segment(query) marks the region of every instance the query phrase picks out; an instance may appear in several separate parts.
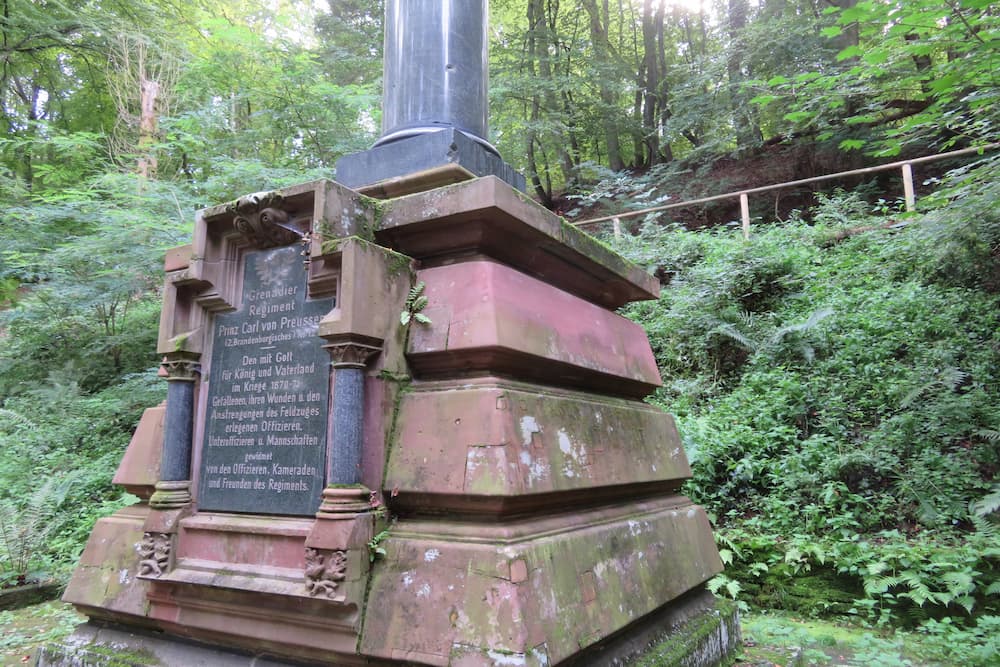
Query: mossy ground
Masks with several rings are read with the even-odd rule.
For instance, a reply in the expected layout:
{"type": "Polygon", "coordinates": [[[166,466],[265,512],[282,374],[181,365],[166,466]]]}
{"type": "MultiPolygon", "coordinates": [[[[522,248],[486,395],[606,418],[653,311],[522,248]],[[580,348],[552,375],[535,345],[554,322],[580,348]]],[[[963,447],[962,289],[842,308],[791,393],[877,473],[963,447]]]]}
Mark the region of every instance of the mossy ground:
{"type": "Polygon", "coordinates": [[[85,618],[77,613],[71,605],[55,601],[50,601],[17,609],[0,612],[0,665],[6,666],[33,664],[38,651],[42,645],[52,641],[56,641],[68,635],[78,623],[84,622],[85,618]]]}

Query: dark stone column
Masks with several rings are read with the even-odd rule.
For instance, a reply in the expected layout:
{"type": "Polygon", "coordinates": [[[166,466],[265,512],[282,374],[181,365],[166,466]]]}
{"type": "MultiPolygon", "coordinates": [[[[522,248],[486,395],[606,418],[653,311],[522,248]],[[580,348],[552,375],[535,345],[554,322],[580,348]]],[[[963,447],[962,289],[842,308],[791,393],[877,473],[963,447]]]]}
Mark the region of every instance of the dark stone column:
{"type": "Polygon", "coordinates": [[[443,186],[476,177],[495,175],[519,190],[525,191],[525,178],[504,161],[488,140],[488,19],[487,0],[386,0],[382,136],[370,150],[342,157],[336,164],[336,180],[376,198],[390,198],[443,186]]]}
{"type": "Polygon", "coordinates": [[[379,347],[353,342],[326,345],[331,355],[334,375],[334,388],[332,405],[333,421],[333,443],[328,470],[327,483],[338,485],[359,483],[363,440],[365,367],[368,361],[380,351],[379,347]]]}
{"type": "Polygon", "coordinates": [[[400,139],[450,128],[458,129],[495,153],[495,149],[488,142],[488,16],[486,0],[386,0],[384,61],[383,134],[376,146],[400,139]]]}
{"type": "Polygon", "coordinates": [[[166,411],[164,421],[164,437],[159,478],[150,501],[150,506],[159,509],[173,509],[185,506],[192,501],[190,492],[192,444],[193,440],[194,394],[195,383],[200,372],[200,365],[195,355],[167,357],[162,363],[167,373],[168,390],[166,411]]]}

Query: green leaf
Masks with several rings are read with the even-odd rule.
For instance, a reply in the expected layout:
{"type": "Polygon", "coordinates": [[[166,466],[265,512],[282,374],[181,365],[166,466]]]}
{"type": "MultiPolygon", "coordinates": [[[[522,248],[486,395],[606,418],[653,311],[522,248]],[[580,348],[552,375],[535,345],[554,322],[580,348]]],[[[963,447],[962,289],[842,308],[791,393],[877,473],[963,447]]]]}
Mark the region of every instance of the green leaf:
{"type": "Polygon", "coordinates": [[[842,150],[857,150],[862,148],[868,143],[864,140],[850,139],[845,139],[838,144],[838,147],[842,150]]]}
{"type": "Polygon", "coordinates": [[[876,65],[886,63],[889,57],[889,50],[884,48],[878,48],[866,52],[862,58],[868,64],[876,65]]]}
{"type": "Polygon", "coordinates": [[[841,27],[837,26],[830,26],[824,28],[820,31],[823,36],[828,38],[832,38],[841,35],[843,31],[841,27]]]}
{"type": "Polygon", "coordinates": [[[798,123],[812,119],[815,115],[811,112],[803,111],[796,111],[788,113],[783,116],[784,119],[794,123],[798,123]]]}
{"type": "Polygon", "coordinates": [[[862,49],[856,45],[852,45],[840,51],[836,56],[837,62],[859,56],[863,53],[862,49]]]}
{"type": "Polygon", "coordinates": [[[788,83],[790,81],[785,77],[780,75],[771,78],[767,82],[767,86],[775,86],[788,83]]]}

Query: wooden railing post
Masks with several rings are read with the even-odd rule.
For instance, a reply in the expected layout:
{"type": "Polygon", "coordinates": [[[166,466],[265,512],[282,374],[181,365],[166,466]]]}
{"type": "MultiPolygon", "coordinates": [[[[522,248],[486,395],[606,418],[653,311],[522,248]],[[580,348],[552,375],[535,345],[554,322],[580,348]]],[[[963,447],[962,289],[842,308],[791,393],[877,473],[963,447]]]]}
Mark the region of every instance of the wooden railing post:
{"type": "Polygon", "coordinates": [[[907,162],[901,166],[903,179],[905,210],[908,212],[915,210],[915,197],[913,180],[912,167],[911,163],[907,162]]]}
{"type": "Polygon", "coordinates": [[[745,237],[749,237],[749,218],[748,195],[767,192],[853,176],[874,173],[902,168],[904,183],[904,195],[906,211],[915,210],[915,198],[911,165],[928,163],[948,158],[974,154],[980,154],[1000,148],[1000,142],[986,145],[968,148],[881,165],[832,174],[824,175],[717,195],[668,204],[591,219],[573,222],[573,226],[582,227],[613,220],[616,228],[616,236],[620,235],[620,218],[634,216],[730,199],[736,196],[740,196],[743,229],[745,237]]]}
{"type": "Polygon", "coordinates": [[[748,199],[748,194],[745,192],[739,194],[740,202],[741,214],[743,235],[745,240],[749,240],[750,232],[750,217],[748,199]]]}

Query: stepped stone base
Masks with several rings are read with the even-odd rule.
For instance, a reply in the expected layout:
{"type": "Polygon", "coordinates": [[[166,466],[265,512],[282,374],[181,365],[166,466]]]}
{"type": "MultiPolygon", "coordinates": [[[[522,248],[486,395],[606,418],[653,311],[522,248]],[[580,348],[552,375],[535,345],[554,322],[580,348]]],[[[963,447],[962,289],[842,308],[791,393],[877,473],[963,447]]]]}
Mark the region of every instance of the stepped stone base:
{"type": "MultiPolygon", "coordinates": [[[[624,303],[657,297],[657,280],[534,203],[494,175],[377,202],[337,183],[320,181],[254,195],[200,212],[192,248],[168,254],[159,350],[167,359],[201,368],[187,399],[194,418],[190,480],[168,481],[191,491],[190,503],[160,503],[162,466],[180,438],[165,426],[176,402],[146,412],[115,479],[143,501],[98,521],[63,598],[92,619],[65,643],[45,649],[42,665],[150,665],[413,664],[462,667],[621,664],[665,635],[659,665],[718,665],[734,652],[739,632],[734,611],[705,593],[704,583],[723,569],[705,512],[678,491],[692,474],[672,417],[642,401],[662,382],[643,329],[614,312],[624,303]],[[263,392],[264,381],[227,385],[227,377],[255,366],[263,379],[288,374],[293,347],[264,348],[226,366],[225,346],[239,339],[216,319],[238,312],[248,333],[303,304],[283,291],[322,300],[311,327],[329,355],[302,371],[300,392],[263,392]],[[291,405],[323,423],[280,422],[317,435],[314,444],[211,438],[214,419],[237,432],[271,432],[274,421],[214,414],[216,396],[240,399],[275,414],[291,405]],[[267,484],[293,466],[241,465],[281,457],[290,446],[308,447],[309,474],[350,460],[356,484],[331,473],[321,476],[322,492],[291,505],[267,484]],[[226,474],[253,495],[210,497],[226,474]],[[364,388],[347,420],[337,387],[364,388]],[[245,447],[225,465],[212,464],[212,447],[245,447]],[[282,290],[259,287],[285,274],[282,290]],[[284,220],[277,232],[267,221],[284,220]]],[[[296,323],[294,334],[314,335],[296,323]]]]}
{"type": "MultiPolygon", "coordinates": [[[[705,591],[699,591],[675,600],[614,636],[559,664],[568,667],[590,666],[595,667],[626,665],[646,654],[656,657],[662,667],[714,667],[724,664],[737,651],[741,641],[738,614],[734,605],[714,598],[705,591]]],[[[332,663],[290,661],[278,654],[236,652],[134,627],[98,624],[93,622],[80,625],[69,638],[59,644],[49,644],[40,651],[36,664],[40,667],[279,667],[297,667],[332,663]]],[[[494,664],[515,665],[549,665],[542,653],[517,654],[486,651],[484,655],[473,652],[464,656],[473,660],[471,664],[481,664],[481,656],[491,660],[494,664]]],[[[396,665],[406,662],[368,659],[356,663],[346,656],[331,664],[396,665]]],[[[453,665],[465,664],[460,647],[452,653],[453,665]]]]}

